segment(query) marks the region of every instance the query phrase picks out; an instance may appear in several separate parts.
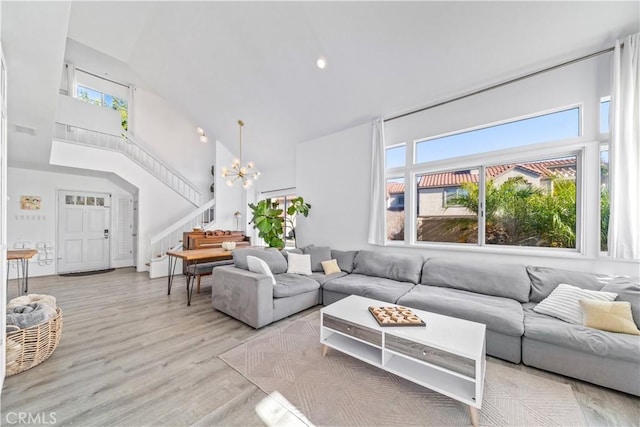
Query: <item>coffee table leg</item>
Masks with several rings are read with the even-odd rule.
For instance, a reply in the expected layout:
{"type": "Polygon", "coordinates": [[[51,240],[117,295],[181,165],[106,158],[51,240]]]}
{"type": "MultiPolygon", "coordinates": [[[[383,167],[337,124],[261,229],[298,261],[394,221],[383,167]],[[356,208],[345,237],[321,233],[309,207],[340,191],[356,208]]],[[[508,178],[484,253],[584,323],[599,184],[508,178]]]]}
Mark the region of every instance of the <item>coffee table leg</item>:
{"type": "Polygon", "coordinates": [[[469,406],[469,410],[471,422],[472,426],[477,427],[478,427],[479,423],[479,412],[477,408],[472,406],[469,406]]]}
{"type": "Polygon", "coordinates": [[[329,350],[329,346],[325,345],[323,345],[322,355],[323,357],[326,356],[329,350]]]}

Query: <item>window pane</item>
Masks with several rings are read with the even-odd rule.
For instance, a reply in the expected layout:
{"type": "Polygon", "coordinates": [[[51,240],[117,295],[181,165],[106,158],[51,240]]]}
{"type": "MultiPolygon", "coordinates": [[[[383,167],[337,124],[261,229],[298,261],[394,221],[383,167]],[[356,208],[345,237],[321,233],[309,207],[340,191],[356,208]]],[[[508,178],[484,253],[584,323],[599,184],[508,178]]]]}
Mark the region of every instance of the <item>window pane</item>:
{"type": "Polygon", "coordinates": [[[608,147],[601,147],[600,156],[600,251],[608,251],[608,233],[609,227],[610,205],[609,178],[609,170],[608,147]]]}
{"type": "Polygon", "coordinates": [[[103,105],[103,94],[100,92],[83,86],[77,85],[77,98],[86,102],[97,105],[103,105]]]}
{"type": "Polygon", "coordinates": [[[387,240],[396,241],[404,241],[404,224],[405,216],[404,211],[405,187],[404,178],[396,178],[394,179],[387,179],[386,184],[386,199],[387,203],[386,208],[386,236],[387,240]]]}
{"type": "Polygon", "coordinates": [[[576,248],[576,156],[538,161],[490,166],[485,169],[486,243],[501,245],[576,248]]]}
{"type": "Polygon", "coordinates": [[[604,101],[600,103],[600,133],[609,133],[610,129],[609,125],[610,109],[610,101],[604,101]]]}
{"type": "Polygon", "coordinates": [[[416,146],[416,163],[420,163],[503,149],[524,146],[537,143],[578,137],[580,133],[580,111],[577,107],[572,109],[530,118],[439,138],[418,142],[416,146]]]}
{"type": "Polygon", "coordinates": [[[417,234],[416,241],[427,242],[478,243],[478,214],[477,191],[479,179],[479,169],[471,169],[421,175],[417,176],[417,221],[416,226],[417,234]]]}
{"type": "Polygon", "coordinates": [[[406,145],[398,146],[386,149],[385,167],[388,168],[400,167],[405,166],[406,162],[406,145]]]}

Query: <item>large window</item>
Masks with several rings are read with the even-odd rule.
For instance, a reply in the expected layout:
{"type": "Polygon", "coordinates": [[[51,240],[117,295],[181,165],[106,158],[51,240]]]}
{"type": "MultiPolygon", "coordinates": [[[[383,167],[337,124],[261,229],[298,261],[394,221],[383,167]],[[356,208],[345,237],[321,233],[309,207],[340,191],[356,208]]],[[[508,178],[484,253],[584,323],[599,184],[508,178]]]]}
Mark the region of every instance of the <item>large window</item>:
{"type": "Polygon", "coordinates": [[[575,249],[579,247],[580,199],[578,192],[581,180],[579,165],[583,154],[582,147],[566,152],[544,145],[544,151],[553,154],[539,155],[535,144],[575,139],[581,135],[581,109],[577,107],[441,137],[417,140],[413,145],[415,164],[404,167],[400,162],[389,161],[395,156],[404,158],[406,152],[398,153],[398,145],[389,148],[386,154],[387,174],[386,196],[387,204],[387,240],[421,243],[432,242],[464,245],[537,247],[575,249]],[[409,191],[413,192],[412,204],[415,214],[407,220],[416,234],[405,239],[405,197],[409,191]],[[487,152],[494,153],[510,161],[494,163],[487,152]],[[430,165],[448,164],[455,165],[453,169],[433,170],[430,165]],[[405,188],[406,177],[412,177],[412,189],[405,188]]]}

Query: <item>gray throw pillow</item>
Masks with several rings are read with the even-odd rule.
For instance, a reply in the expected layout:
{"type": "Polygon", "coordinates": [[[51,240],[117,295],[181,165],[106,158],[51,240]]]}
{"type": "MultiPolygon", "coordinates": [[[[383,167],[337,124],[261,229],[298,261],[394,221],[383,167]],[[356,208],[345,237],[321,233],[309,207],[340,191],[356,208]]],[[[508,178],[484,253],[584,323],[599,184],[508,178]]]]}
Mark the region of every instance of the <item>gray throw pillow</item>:
{"type": "Polygon", "coordinates": [[[640,329],[640,282],[636,279],[625,277],[616,277],[603,287],[600,291],[607,292],[612,292],[618,294],[616,301],[625,301],[630,303],[633,319],[637,327],[640,329]]]}
{"type": "Polygon", "coordinates": [[[360,250],[354,260],[354,273],[364,275],[417,284],[420,280],[422,266],[424,262],[424,258],[420,255],[394,253],[387,251],[381,251],[377,252],[365,250],[360,250]]]}
{"type": "Polygon", "coordinates": [[[283,249],[280,251],[286,260],[288,261],[288,254],[291,253],[299,254],[303,254],[303,252],[301,249],[295,248],[293,249],[283,249]]]}
{"type": "Polygon", "coordinates": [[[483,262],[473,263],[441,258],[429,258],[423,265],[421,284],[463,290],[488,295],[514,299],[520,302],[528,302],[531,284],[524,265],[483,262]]]}
{"type": "Polygon", "coordinates": [[[353,272],[355,258],[359,251],[347,251],[331,250],[331,258],[337,260],[338,265],[343,272],[349,273],[353,272]]]}
{"type": "Polygon", "coordinates": [[[232,252],[234,264],[234,266],[245,270],[249,270],[247,260],[247,256],[253,256],[261,259],[265,261],[274,275],[284,273],[287,271],[287,261],[278,249],[274,248],[261,249],[251,248],[245,248],[241,249],[237,249],[232,252]]]}
{"type": "Polygon", "coordinates": [[[321,263],[325,261],[331,260],[331,251],[329,247],[318,247],[310,245],[303,248],[303,254],[309,254],[311,259],[311,270],[314,272],[322,272],[323,270],[321,263]]]}
{"type": "Polygon", "coordinates": [[[529,300],[533,302],[540,302],[551,294],[552,291],[561,283],[568,284],[589,290],[594,290],[598,291],[603,287],[604,283],[594,274],[565,270],[547,267],[528,266],[526,269],[531,281],[531,291],[529,300]]]}

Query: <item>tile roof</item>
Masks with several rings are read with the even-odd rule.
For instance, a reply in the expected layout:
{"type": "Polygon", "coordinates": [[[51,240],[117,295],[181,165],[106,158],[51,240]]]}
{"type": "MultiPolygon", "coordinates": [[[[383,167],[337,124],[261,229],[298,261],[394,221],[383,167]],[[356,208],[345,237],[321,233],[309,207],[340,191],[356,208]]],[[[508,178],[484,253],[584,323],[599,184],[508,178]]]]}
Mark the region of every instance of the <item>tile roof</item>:
{"type": "MultiPolygon", "coordinates": [[[[485,170],[489,177],[495,178],[511,170],[518,168],[539,176],[548,177],[554,176],[569,177],[575,177],[576,171],[576,158],[571,158],[559,159],[525,163],[500,165],[486,167],[485,170]]],[[[471,170],[453,171],[446,172],[427,174],[419,176],[418,188],[433,188],[457,186],[467,182],[478,183],[479,179],[478,169],[471,170]]],[[[387,183],[387,194],[395,194],[404,192],[404,183],[387,183]]]]}

